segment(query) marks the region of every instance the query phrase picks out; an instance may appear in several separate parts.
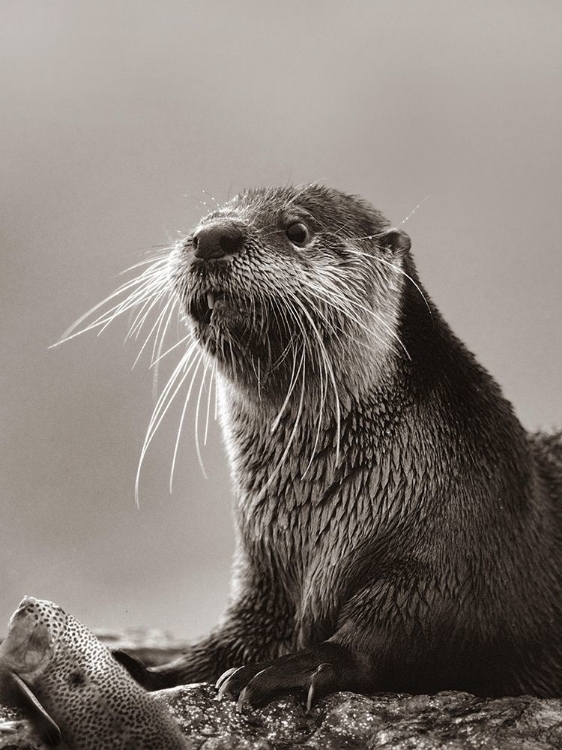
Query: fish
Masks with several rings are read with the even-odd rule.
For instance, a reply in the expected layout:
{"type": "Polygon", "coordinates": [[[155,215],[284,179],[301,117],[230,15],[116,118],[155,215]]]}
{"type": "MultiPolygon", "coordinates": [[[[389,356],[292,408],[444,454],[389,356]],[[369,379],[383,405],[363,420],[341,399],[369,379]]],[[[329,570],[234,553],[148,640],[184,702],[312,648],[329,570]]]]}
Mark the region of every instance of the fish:
{"type": "Polygon", "coordinates": [[[116,661],[111,652],[96,636],[74,617],[52,602],[26,596],[11,617],[7,636],[0,646],[0,674],[9,692],[18,696],[18,702],[26,711],[33,726],[46,744],[76,750],[187,750],[187,740],[165,704],[134,681],[124,667],[116,661]]]}

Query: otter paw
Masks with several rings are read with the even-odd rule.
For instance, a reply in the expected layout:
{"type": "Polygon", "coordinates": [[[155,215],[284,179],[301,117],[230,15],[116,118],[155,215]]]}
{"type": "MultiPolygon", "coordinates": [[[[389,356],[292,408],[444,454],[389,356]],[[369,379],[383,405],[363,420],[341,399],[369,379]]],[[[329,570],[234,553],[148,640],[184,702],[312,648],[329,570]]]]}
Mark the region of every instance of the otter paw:
{"type": "Polygon", "coordinates": [[[335,666],[330,663],[311,660],[309,654],[297,654],[279,658],[272,662],[231,669],[224,673],[216,684],[219,689],[219,698],[228,693],[237,700],[238,711],[246,704],[256,707],[264,705],[276,696],[297,689],[305,690],[307,711],[310,710],[315,700],[328,693],[340,689],[339,682],[335,666]]]}

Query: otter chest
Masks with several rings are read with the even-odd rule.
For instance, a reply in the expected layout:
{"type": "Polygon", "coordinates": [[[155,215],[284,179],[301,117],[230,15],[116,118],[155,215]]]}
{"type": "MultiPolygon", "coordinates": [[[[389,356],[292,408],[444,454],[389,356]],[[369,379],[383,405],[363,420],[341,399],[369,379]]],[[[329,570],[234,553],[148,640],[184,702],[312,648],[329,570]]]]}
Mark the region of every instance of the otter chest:
{"type": "Polygon", "coordinates": [[[334,491],[330,491],[328,483],[320,481],[297,481],[285,484],[284,488],[271,486],[263,496],[252,493],[239,493],[237,505],[237,518],[241,540],[249,558],[262,569],[266,566],[269,575],[278,583],[286,582],[291,591],[305,589],[309,581],[332,573],[360,540],[363,534],[356,511],[355,500],[360,489],[361,478],[357,476],[356,481],[344,482],[334,491]]]}

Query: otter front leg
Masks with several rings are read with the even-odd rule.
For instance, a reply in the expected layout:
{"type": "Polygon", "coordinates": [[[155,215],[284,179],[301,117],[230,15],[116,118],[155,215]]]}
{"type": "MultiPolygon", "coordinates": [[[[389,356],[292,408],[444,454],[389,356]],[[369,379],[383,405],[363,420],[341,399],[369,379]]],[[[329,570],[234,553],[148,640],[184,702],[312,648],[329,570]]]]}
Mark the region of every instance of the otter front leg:
{"type": "Polygon", "coordinates": [[[194,682],[209,681],[215,682],[224,671],[244,663],[254,663],[272,659],[294,647],[294,617],[293,608],[280,598],[278,590],[274,596],[275,587],[248,568],[244,573],[237,571],[238,595],[228,608],[221,623],[206,637],[190,645],[182,656],[171,662],[157,667],[147,668],[133,656],[121,651],[114,652],[114,657],[126,668],[136,681],[149,690],[156,690],[194,682]]]}
{"type": "MultiPolygon", "coordinates": [[[[218,682],[220,693],[238,699],[239,706],[248,703],[254,706],[263,705],[277,695],[297,690],[305,693],[308,709],[319,696],[342,690],[358,692],[396,691],[415,692],[419,687],[424,692],[440,688],[437,679],[444,664],[448,668],[463,658],[452,642],[448,647],[444,642],[436,652],[435,642],[426,631],[430,614],[426,599],[421,596],[416,582],[410,581],[399,586],[393,581],[379,581],[342,605],[339,612],[337,628],[327,639],[304,650],[254,665],[250,664],[224,674],[218,682]]],[[[440,612],[446,612],[446,601],[434,603],[440,612]]]]}

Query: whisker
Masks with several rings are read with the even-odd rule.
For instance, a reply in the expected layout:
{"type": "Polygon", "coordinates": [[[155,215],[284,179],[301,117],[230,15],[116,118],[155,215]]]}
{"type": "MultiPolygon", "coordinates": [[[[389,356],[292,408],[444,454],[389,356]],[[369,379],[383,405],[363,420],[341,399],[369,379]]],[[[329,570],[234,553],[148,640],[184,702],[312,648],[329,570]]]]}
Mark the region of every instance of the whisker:
{"type": "Polygon", "coordinates": [[[217,364],[215,359],[213,363],[210,375],[210,380],[208,394],[206,417],[204,437],[204,445],[207,445],[208,432],[209,428],[210,414],[211,397],[214,383],[215,387],[216,392],[216,368],[217,364]]]}
{"type": "MultiPolygon", "coordinates": [[[[187,393],[185,397],[176,438],[174,448],[170,472],[169,489],[171,494],[173,490],[173,479],[180,440],[184,421],[194,381],[200,365],[204,357],[203,351],[201,349],[196,355],[192,364],[196,362],[196,366],[192,374],[190,385],[187,393]]],[[[197,418],[195,423],[196,439],[197,441],[197,418]]],[[[202,467],[205,478],[207,478],[204,467],[202,467]]],[[[175,393],[170,400],[170,404],[176,394],[175,393]]],[[[183,378],[179,386],[185,382],[183,378]]]]}
{"type": "MultiPolygon", "coordinates": [[[[340,452],[341,428],[341,412],[338,388],[332,364],[321,335],[312,317],[304,304],[294,295],[291,299],[298,304],[300,309],[305,315],[313,331],[321,353],[323,363],[326,368],[326,375],[330,378],[332,385],[335,398],[336,434],[336,455],[335,459],[336,465],[339,464],[340,452]]],[[[317,440],[313,448],[315,451],[317,444],[317,440]]]]}
{"type": "MultiPolygon", "coordinates": [[[[186,397],[183,404],[173,452],[169,480],[169,491],[171,495],[173,491],[173,480],[179,444],[186,412],[189,400],[190,398],[186,397]]],[[[184,383],[187,376],[187,372],[180,382],[180,386],[184,383]]],[[[200,363],[201,356],[199,356],[199,361],[200,363]]]]}
{"type": "Polygon", "coordinates": [[[379,263],[388,267],[405,277],[408,281],[412,283],[424,301],[429,313],[433,317],[430,305],[423,291],[417,282],[406,272],[399,266],[378,256],[359,250],[347,248],[346,252],[358,257],[364,257],[370,259],[375,263],[379,263]]]}
{"type": "Polygon", "coordinates": [[[430,195],[428,195],[420,201],[410,213],[402,220],[398,226],[401,226],[407,222],[417,211],[430,197],[430,195]]]}
{"type": "Polygon", "coordinates": [[[118,276],[122,276],[145,265],[151,265],[155,263],[155,261],[164,260],[167,262],[169,252],[173,246],[169,244],[164,245],[154,245],[153,248],[165,248],[167,252],[164,253],[161,249],[158,253],[151,253],[151,257],[147,258],[132,265],[117,274],[118,276]]]}
{"type": "Polygon", "coordinates": [[[193,341],[193,334],[190,330],[186,335],[173,345],[164,352],[159,354],[157,358],[152,361],[149,367],[150,369],[157,366],[159,362],[171,352],[177,348],[182,345],[187,341],[193,341]]]}
{"type": "MultiPolygon", "coordinates": [[[[375,340],[382,346],[386,344],[377,331],[367,326],[345,303],[335,299],[324,294],[324,290],[319,286],[312,288],[307,286],[307,297],[310,301],[318,302],[325,305],[340,314],[344,321],[350,321],[370,336],[374,336],[375,340]]],[[[339,324],[332,320],[329,320],[325,313],[317,306],[315,306],[315,311],[333,335],[339,338],[343,335],[347,340],[352,341],[357,345],[369,351],[374,351],[373,346],[351,334],[342,320],[339,324]]]]}
{"type": "Polygon", "coordinates": [[[306,360],[304,354],[304,346],[301,353],[301,358],[298,369],[297,376],[302,372],[302,382],[298,408],[297,413],[292,430],[287,441],[283,452],[275,467],[269,476],[267,481],[254,501],[254,505],[259,504],[264,498],[267,490],[277,476],[285,461],[295,438],[300,422],[302,416],[306,381],[305,373],[306,367],[306,360]]]}
{"type": "Polygon", "coordinates": [[[159,397],[152,414],[147,430],[141,451],[135,482],[135,499],[138,506],[139,500],[139,489],[140,473],[146,453],[162,421],[170,406],[187,377],[195,362],[199,362],[202,355],[192,356],[197,345],[194,341],[186,351],[175,368],[167,383],[159,397]],[[179,378],[179,383],[174,387],[179,378]]]}
{"type": "MultiPolygon", "coordinates": [[[[173,304],[166,319],[162,318],[154,339],[154,343],[151,355],[151,361],[150,368],[154,364],[153,382],[152,391],[153,399],[157,399],[157,391],[159,375],[160,361],[163,357],[162,352],[166,335],[170,325],[171,318],[175,308],[179,305],[179,301],[175,299],[173,304]]],[[[176,336],[180,338],[179,329],[176,336]]],[[[192,334],[190,330],[187,335],[192,334]]],[[[191,335],[191,342],[194,336],[191,335]]]]}
{"type": "Polygon", "coordinates": [[[387,261],[381,258],[375,258],[376,262],[383,264],[392,268],[402,275],[411,282],[418,292],[422,298],[431,317],[434,317],[429,303],[424,293],[421,288],[415,280],[402,269],[387,261]]]}
{"type": "Polygon", "coordinates": [[[64,332],[59,340],[51,348],[95,328],[103,329],[119,315],[135,306],[164,287],[167,276],[166,266],[168,262],[167,258],[158,258],[140,275],[124,283],[116,290],[81,316],[64,332]],[[123,300],[104,312],[83,328],[79,328],[83,323],[92,317],[94,313],[126,293],[130,292],[123,300]]]}
{"type": "Polygon", "coordinates": [[[215,422],[218,418],[218,374],[219,373],[215,372],[215,387],[214,391],[215,391],[214,413],[214,416],[215,422]]]}
{"type": "Polygon", "coordinates": [[[202,190],[202,193],[208,196],[213,203],[214,203],[217,208],[220,208],[220,205],[217,201],[213,195],[211,195],[208,191],[204,190],[202,190]]]}
{"type": "Polygon", "coordinates": [[[162,321],[170,307],[173,307],[174,300],[171,297],[169,300],[159,313],[157,317],[155,322],[151,328],[134,361],[132,368],[134,368],[138,362],[148,343],[152,337],[155,331],[157,331],[161,325],[162,321]]]}
{"type": "Polygon", "coordinates": [[[204,356],[205,366],[201,380],[196,404],[195,423],[195,436],[196,452],[201,470],[206,480],[208,476],[205,469],[200,447],[198,426],[199,422],[199,418],[200,406],[207,373],[209,366],[209,359],[203,351],[204,356]]]}
{"type": "Polygon", "coordinates": [[[289,206],[294,203],[297,199],[311,187],[316,186],[323,182],[323,179],[318,179],[303,186],[301,190],[300,190],[288,201],[286,205],[289,206]]]}
{"type": "Polygon", "coordinates": [[[270,426],[270,432],[273,433],[277,430],[284,412],[288,405],[298,377],[298,371],[295,375],[295,357],[293,357],[293,363],[291,376],[286,396],[282,404],[270,426]]]}
{"type": "Polygon", "coordinates": [[[125,338],[125,342],[133,338],[137,340],[149,314],[160,301],[168,294],[164,291],[157,294],[143,302],[139,303],[141,307],[134,319],[125,338]]]}
{"type": "MultiPolygon", "coordinates": [[[[370,328],[354,314],[350,308],[356,308],[365,313],[372,318],[385,329],[394,341],[396,341],[405,353],[408,359],[411,360],[410,354],[397,333],[384,319],[373,310],[351,298],[348,293],[345,299],[346,306],[337,303],[334,299],[324,293],[329,285],[328,279],[323,279],[323,286],[319,286],[313,293],[327,305],[336,309],[370,335],[374,335],[376,340],[383,346],[385,341],[379,337],[376,331],[370,328]]],[[[336,286],[330,289],[334,295],[338,295],[340,291],[336,286]]]]}
{"type": "MultiPolygon", "coordinates": [[[[315,455],[319,440],[323,420],[324,410],[327,394],[327,390],[328,370],[327,366],[328,356],[318,331],[316,329],[315,333],[320,344],[319,353],[321,354],[317,360],[320,364],[319,370],[320,386],[319,392],[320,396],[320,400],[315,438],[312,448],[309,462],[302,475],[303,480],[306,475],[315,455]]],[[[308,337],[298,317],[295,317],[306,341],[308,342],[308,337]]],[[[296,303],[302,309],[302,302],[291,293],[290,298],[291,302],[296,303]]],[[[338,398],[337,389],[335,392],[336,402],[338,398]]]]}

